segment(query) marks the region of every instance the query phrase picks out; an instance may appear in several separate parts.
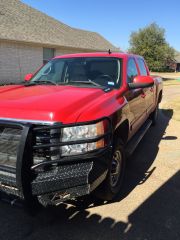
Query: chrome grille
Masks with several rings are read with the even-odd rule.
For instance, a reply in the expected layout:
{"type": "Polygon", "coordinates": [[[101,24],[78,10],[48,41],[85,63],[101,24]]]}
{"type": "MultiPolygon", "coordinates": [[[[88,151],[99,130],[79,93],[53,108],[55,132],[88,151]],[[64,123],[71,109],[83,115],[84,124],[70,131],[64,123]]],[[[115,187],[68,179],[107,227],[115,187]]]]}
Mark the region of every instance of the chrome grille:
{"type": "Polygon", "coordinates": [[[16,166],[17,156],[17,152],[21,137],[22,131],[22,130],[17,128],[3,127],[1,125],[0,130],[0,165],[2,165],[14,167],[16,166]]]}

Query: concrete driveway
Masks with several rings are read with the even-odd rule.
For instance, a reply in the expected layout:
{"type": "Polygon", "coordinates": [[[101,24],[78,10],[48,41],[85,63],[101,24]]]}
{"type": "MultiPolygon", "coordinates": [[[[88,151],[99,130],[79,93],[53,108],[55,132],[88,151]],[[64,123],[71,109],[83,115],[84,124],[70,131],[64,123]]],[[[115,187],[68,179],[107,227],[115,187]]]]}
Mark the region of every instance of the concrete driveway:
{"type": "MultiPolygon", "coordinates": [[[[23,239],[32,240],[58,240],[62,239],[71,240],[107,240],[169,240],[180,240],[180,140],[180,123],[166,116],[160,111],[159,121],[156,127],[152,127],[148,132],[133,155],[127,163],[127,171],[123,188],[121,193],[115,202],[106,204],[95,205],[89,197],[86,201],[85,209],[80,209],[72,205],[63,204],[57,208],[50,208],[41,210],[35,217],[30,217],[21,209],[14,207],[0,201],[0,240],[19,240],[23,239]]],[[[165,101],[170,95],[171,88],[165,87],[165,101]]],[[[173,108],[171,112],[173,116],[173,108]]]]}

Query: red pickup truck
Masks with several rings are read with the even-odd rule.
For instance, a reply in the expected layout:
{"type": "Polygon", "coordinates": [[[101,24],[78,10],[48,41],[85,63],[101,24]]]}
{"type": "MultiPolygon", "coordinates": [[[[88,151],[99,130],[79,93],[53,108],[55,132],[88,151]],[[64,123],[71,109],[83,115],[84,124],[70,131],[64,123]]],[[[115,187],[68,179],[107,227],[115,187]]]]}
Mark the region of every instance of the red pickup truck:
{"type": "Polygon", "coordinates": [[[105,200],[112,200],[120,190],[124,174],[127,156],[132,153],[150,126],[156,123],[158,114],[158,106],[162,98],[162,80],[158,77],[151,77],[147,65],[141,56],[127,54],[106,52],[108,53],[89,53],[73,54],[55,57],[34,74],[28,74],[25,78],[26,82],[22,85],[0,86],[0,190],[6,193],[24,200],[24,202],[31,203],[36,200],[43,205],[57,205],[63,201],[92,193],[105,200]]]}

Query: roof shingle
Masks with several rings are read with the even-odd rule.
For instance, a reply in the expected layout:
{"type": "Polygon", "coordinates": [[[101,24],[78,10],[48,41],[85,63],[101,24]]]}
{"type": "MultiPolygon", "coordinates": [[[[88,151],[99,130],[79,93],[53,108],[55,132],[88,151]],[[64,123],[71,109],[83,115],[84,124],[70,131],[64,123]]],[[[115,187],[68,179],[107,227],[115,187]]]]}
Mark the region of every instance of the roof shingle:
{"type": "Polygon", "coordinates": [[[34,43],[45,44],[53,46],[69,47],[76,48],[92,50],[100,50],[104,51],[110,49],[114,51],[120,50],[114,46],[99,34],[94,32],[87,31],[73,28],[63,23],[58,21],[51,17],[23,3],[18,0],[0,0],[0,39],[17,41],[34,43]]]}

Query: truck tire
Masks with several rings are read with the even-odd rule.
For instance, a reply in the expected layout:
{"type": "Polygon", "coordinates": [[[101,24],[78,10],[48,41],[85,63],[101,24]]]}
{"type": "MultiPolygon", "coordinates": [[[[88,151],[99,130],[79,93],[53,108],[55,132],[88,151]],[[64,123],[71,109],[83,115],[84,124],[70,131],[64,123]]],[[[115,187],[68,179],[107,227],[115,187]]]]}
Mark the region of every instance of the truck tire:
{"type": "Polygon", "coordinates": [[[159,105],[158,103],[155,109],[152,113],[150,119],[151,117],[152,122],[152,126],[155,126],[157,124],[158,118],[159,109],[159,105]]]}
{"type": "Polygon", "coordinates": [[[112,157],[110,161],[108,172],[106,178],[103,182],[96,190],[94,193],[94,194],[96,197],[97,198],[105,201],[109,201],[114,199],[119,192],[121,188],[124,177],[125,167],[125,154],[123,144],[120,142],[122,141],[117,141],[113,149],[112,157]]]}

